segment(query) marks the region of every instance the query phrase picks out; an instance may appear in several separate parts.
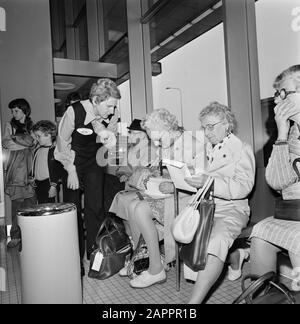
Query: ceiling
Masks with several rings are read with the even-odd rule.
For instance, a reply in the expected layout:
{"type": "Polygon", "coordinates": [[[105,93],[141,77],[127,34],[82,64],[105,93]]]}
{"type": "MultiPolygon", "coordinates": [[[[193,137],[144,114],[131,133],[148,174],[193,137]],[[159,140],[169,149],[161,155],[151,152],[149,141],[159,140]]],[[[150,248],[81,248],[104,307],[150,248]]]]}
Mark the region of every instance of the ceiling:
{"type": "MultiPolygon", "coordinates": [[[[212,28],[222,21],[222,12],[221,1],[217,0],[159,0],[148,2],[153,4],[147,12],[141,18],[141,23],[149,23],[150,35],[151,59],[153,64],[157,64],[161,59],[212,28]]],[[[123,82],[129,78],[129,62],[126,5],[126,0],[103,0],[103,18],[105,30],[105,50],[103,55],[99,58],[99,62],[113,63],[117,65],[118,77],[115,81],[119,84],[123,82]]],[[[67,28],[71,26],[67,20],[69,8],[63,5],[64,1],[58,0],[50,0],[53,57],[67,58],[66,38],[67,28]]],[[[75,28],[79,36],[78,55],[80,60],[88,60],[87,28],[86,7],[86,0],[72,0],[73,6],[72,11],[75,16],[72,27],[75,28]]],[[[91,84],[98,78],[93,78],[78,76],[54,75],[54,82],[67,82],[73,83],[77,86],[72,91],[78,90],[85,96],[87,95],[91,84]]],[[[55,91],[54,96],[62,101],[57,106],[57,113],[59,116],[63,109],[65,100],[67,95],[70,91],[55,91]]],[[[157,69],[157,65],[153,66],[157,69]]]]}

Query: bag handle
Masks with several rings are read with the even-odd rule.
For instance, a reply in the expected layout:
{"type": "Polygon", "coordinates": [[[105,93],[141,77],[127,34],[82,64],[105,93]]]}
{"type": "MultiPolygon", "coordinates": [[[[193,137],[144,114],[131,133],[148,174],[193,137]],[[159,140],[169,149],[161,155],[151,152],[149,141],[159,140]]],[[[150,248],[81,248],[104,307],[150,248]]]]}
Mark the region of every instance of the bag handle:
{"type": "Polygon", "coordinates": [[[203,187],[204,188],[201,194],[197,199],[195,203],[195,207],[197,208],[200,203],[203,198],[204,200],[204,198],[208,191],[212,191],[213,190],[212,186],[213,186],[214,179],[211,177],[209,177],[205,183],[203,187]]]}
{"type": "Polygon", "coordinates": [[[297,167],[297,163],[298,163],[300,162],[300,158],[297,158],[293,161],[292,166],[297,175],[298,179],[299,182],[300,180],[300,173],[297,167]]]}
{"type": "Polygon", "coordinates": [[[200,198],[205,195],[213,180],[213,178],[209,176],[208,178],[202,187],[200,188],[199,189],[196,194],[193,195],[193,199],[190,201],[189,205],[192,206],[196,204],[195,208],[196,206],[196,209],[199,202],[198,200],[202,199],[200,198]]]}
{"type": "Polygon", "coordinates": [[[113,218],[109,217],[107,217],[102,223],[100,227],[96,236],[96,240],[97,240],[101,233],[104,227],[105,227],[106,231],[107,232],[110,237],[111,235],[109,231],[109,225],[112,224],[116,230],[117,230],[120,235],[121,233],[118,227],[118,226],[113,218]]]}
{"type": "Polygon", "coordinates": [[[267,281],[268,281],[270,285],[272,285],[283,293],[284,293],[288,300],[290,304],[295,304],[295,300],[293,296],[287,287],[280,283],[277,284],[273,281],[277,278],[275,272],[271,271],[261,276],[253,275],[250,274],[243,277],[242,280],[241,284],[242,288],[242,293],[239,297],[234,300],[233,304],[239,304],[244,300],[245,300],[247,304],[253,304],[252,295],[253,293],[267,281]],[[252,279],[256,280],[246,288],[245,285],[245,281],[248,279],[252,279]]]}

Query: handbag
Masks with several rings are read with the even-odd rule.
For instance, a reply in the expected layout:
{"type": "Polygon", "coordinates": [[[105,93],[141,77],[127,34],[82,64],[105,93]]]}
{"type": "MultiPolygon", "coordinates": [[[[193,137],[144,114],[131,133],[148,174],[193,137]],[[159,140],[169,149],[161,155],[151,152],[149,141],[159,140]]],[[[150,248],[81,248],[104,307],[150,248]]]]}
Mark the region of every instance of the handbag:
{"type": "Polygon", "coordinates": [[[117,222],[111,217],[107,217],[104,221],[100,227],[95,240],[95,244],[94,249],[90,256],[90,266],[88,274],[88,277],[97,279],[101,280],[106,279],[116,274],[119,270],[123,268],[125,263],[126,258],[132,253],[132,245],[131,241],[124,228],[117,224],[117,222]]]}
{"type": "Polygon", "coordinates": [[[141,233],[139,239],[139,240],[136,248],[131,258],[127,267],[127,276],[131,279],[132,279],[141,273],[149,268],[149,253],[144,239],[141,233]]]}
{"type": "MultiPolygon", "coordinates": [[[[300,199],[287,200],[283,200],[281,196],[275,200],[275,207],[274,218],[289,221],[300,221],[300,199]]],[[[300,163],[300,158],[296,158],[293,162],[292,166],[298,177],[298,181],[300,181],[300,174],[298,169],[296,165],[299,161],[300,163]]]]}
{"type": "Polygon", "coordinates": [[[192,241],[199,224],[200,216],[198,206],[200,202],[201,196],[206,192],[205,190],[211,179],[209,179],[203,187],[199,189],[195,195],[193,195],[192,199],[187,205],[179,214],[174,220],[172,224],[172,233],[174,238],[177,242],[187,244],[192,241]]]}
{"type": "Polygon", "coordinates": [[[184,244],[181,248],[179,252],[179,256],[181,260],[183,260],[186,265],[194,271],[199,271],[204,269],[206,265],[207,253],[207,249],[208,245],[213,224],[215,205],[212,194],[213,194],[213,188],[214,182],[212,178],[209,178],[206,183],[206,188],[202,194],[199,198],[199,203],[197,207],[200,215],[199,219],[199,223],[195,233],[192,241],[188,244],[184,244]]]}
{"type": "Polygon", "coordinates": [[[242,292],[239,297],[234,300],[233,304],[239,304],[244,301],[247,304],[300,304],[300,292],[296,292],[292,291],[287,287],[283,284],[278,282],[277,274],[272,271],[260,276],[250,274],[243,277],[241,282],[242,292]],[[246,288],[245,281],[249,279],[255,280],[246,288]]]}

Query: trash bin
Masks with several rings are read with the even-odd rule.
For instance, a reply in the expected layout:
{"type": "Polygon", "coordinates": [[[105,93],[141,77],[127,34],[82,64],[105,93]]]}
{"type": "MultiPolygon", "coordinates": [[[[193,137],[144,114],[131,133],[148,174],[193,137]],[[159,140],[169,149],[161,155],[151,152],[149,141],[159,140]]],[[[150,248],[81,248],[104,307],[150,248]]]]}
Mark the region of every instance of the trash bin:
{"type": "Polygon", "coordinates": [[[20,209],[17,214],[18,221],[21,231],[20,260],[22,304],[82,304],[82,290],[78,236],[76,206],[69,203],[54,203],[52,204],[42,204],[29,208],[20,209]]]}

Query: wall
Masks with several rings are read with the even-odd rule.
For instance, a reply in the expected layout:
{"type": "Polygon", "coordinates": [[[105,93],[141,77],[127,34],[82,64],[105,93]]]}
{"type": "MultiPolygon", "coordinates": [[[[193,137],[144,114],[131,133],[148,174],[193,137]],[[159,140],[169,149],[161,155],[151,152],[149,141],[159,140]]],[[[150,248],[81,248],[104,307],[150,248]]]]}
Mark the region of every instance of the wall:
{"type": "MultiPolygon", "coordinates": [[[[43,119],[49,119],[54,121],[54,96],[53,83],[52,60],[49,1],[47,0],[0,0],[0,7],[4,9],[6,13],[6,31],[0,31],[0,101],[0,113],[2,126],[11,119],[11,111],[7,108],[8,104],[12,99],[23,97],[29,101],[32,109],[32,118],[34,122],[43,119]]],[[[6,195],[5,201],[6,217],[7,223],[10,223],[10,202],[6,195]]]]}
{"type": "Polygon", "coordinates": [[[1,114],[1,120],[2,124],[11,118],[10,110],[7,107],[10,100],[19,97],[23,97],[27,99],[31,105],[32,111],[32,119],[35,121],[42,119],[49,119],[54,120],[54,107],[51,40],[49,2],[48,0],[0,0],[0,7],[4,8],[6,12],[6,32],[0,32],[0,71],[1,105],[2,109],[1,114]]]}

